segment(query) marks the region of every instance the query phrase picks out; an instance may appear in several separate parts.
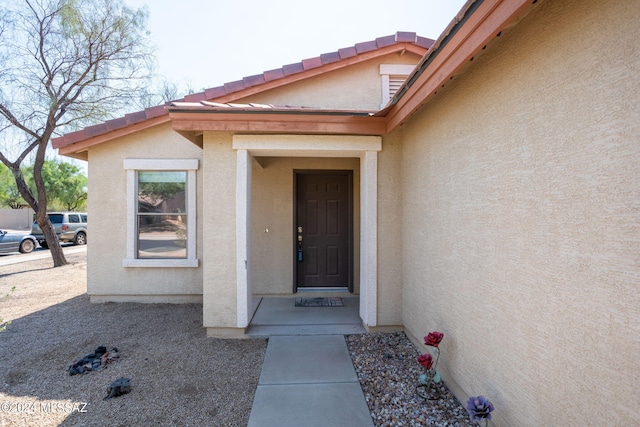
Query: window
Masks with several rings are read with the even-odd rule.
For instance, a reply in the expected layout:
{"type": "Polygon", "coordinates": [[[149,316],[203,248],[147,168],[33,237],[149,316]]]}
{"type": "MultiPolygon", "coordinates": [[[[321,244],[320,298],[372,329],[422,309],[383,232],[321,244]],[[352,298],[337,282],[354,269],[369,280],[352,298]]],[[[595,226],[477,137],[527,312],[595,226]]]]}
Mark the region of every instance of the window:
{"type": "Polygon", "coordinates": [[[188,216],[186,210],[186,189],[187,173],[183,171],[137,171],[138,198],[137,209],[137,239],[136,258],[187,258],[186,246],[188,216]]]}
{"type": "Polygon", "coordinates": [[[76,214],[69,214],[69,223],[79,223],[79,216],[76,214]]]}
{"type": "Polygon", "coordinates": [[[196,255],[196,196],[195,183],[198,159],[125,159],[124,166],[127,171],[128,222],[127,227],[127,256],[123,261],[124,267],[198,267],[196,255]]]}
{"type": "Polygon", "coordinates": [[[63,223],[64,215],[62,214],[48,214],[49,219],[52,224],[61,224],[63,223]]]}
{"type": "Polygon", "coordinates": [[[384,108],[397,92],[415,67],[415,65],[407,64],[380,64],[380,72],[382,79],[382,99],[381,108],[384,108]]]}

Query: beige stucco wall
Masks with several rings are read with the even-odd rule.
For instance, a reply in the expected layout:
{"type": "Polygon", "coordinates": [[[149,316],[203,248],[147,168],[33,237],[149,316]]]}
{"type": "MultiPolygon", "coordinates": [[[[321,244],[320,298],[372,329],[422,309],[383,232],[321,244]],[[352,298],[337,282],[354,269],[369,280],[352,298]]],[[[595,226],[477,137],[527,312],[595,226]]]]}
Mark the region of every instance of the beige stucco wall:
{"type": "Polygon", "coordinates": [[[253,102],[280,105],[288,105],[309,107],[343,109],[379,110],[382,98],[382,82],[379,64],[417,64],[420,59],[417,55],[406,51],[404,54],[394,53],[359,64],[327,73],[282,87],[246,98],[238,102],[253,102]]]}
{"type": "Polygon", "coordinates": [[[203,149],[204,157],[203,201],[204,208],[202,233],[204,237],[203,309],[204,327],[231,328],[237,327],[236,257],[236,153],[232,148],[232,133],[223,133],[205,132],[203,149]]]}
{"type": "Polygon", "coordinates": [[[520,24],[497,39],[469,68],[408,122],[403,134],[403,320],[408,332],[418,341],[431,330],[445,332],[439,367],[463,403],[471,395],[485,394],[495,405],[494,426],[638,425],[640,388],[640,239],[640,81],[640,50],[637,46],[638,4],[636,0],[603,0],[587,1],[542,1],[520,24]]]}
{"type": "MultiPolygon", "coordinates": [[[[166,124],[90,148],[89,153],[89,176],[88,205],[89,221],[88,230],[87,291],[93,301],[187,302],[201,300],[202,288],[202,268],[154,268],[122,267],[122,261],[126,258],[127,230],[127,189],[126,172],[123,167],[123,159],[175,158],[180,159],[192,158],[201,159],[202,150],[173,131],[170,124],[166,124]]],[[[198,229],[202,228],[202,164],[197,172],[197,219],[198,229]]],[[[197,258],[202,261],[202,233],[197,234],[197,258]]]]}
{"type": "Polygon", "coordinates": [[[378,283],[377,296],[378,326],[391,326],[402,325],[402,226],[403,222],[402,213],[402,184],[401,180],[402,156],[401,131],[383,138],[382,150],[378,156],[378,224],[377,228],[378,238],[378,283]]]}
{"type": "Polygon", "coordinates": [[[253,162],[252,183],[252,225],[251,242],[252,290],[255,295],[291,294],[293,290],[293,262],[292,247],[294,240],[293,208],[294,198],[294,170],[353,170],[353,216],[354,268],[353,277],[355,294],[359,292],[360,216],[360,167],[358,158],[310,158],[288,157],[262,157],[253,162]]]}

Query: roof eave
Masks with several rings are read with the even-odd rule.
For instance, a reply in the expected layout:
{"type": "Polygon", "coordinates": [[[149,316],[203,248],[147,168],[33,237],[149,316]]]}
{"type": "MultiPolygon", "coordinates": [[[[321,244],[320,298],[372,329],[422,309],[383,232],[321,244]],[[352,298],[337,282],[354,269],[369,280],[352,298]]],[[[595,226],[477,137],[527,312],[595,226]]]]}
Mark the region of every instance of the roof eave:
{"type": "Polygon", "coordinates": [[[196,144],[202,147],[202,133],[208,131],[228,131],[240,133],[287,133],[300,134],[383,135],[386,131],[385,119],[367,114],[355,112],[351,114],[343,111],[339,111],[332,114],[326,111],[310,112],[304,112],[271,111],[267,112],[253,111],[209,111],[175,110],[169,112],[174,130],[196,144]]]}
{"type": "Polygon", "coordinates": [[[506,29],[521,20],[531,9],[538,0],[471,0],[461,9],[461,13],[457,16],[417,66],[414,72],[407,80],[387,107],[375,115],[387,117],[387,132],[391,132],[431,98],[484,48],[493,39],[506,29]]]}
{"type": "Polygon", "coordinates": [[[87,160],[87,152],[88,148],[113,139],[129,135],[139,131],[165,123],[170,120],[169,116],[165,111],[165,114],[160,116],[137,123],[105,133],[101,133],[89,138],[80,139],[76,142],[68,137],[74,134],[68,134],[52,142],[52,147],[58,149],[59,154],[84,160],[87,160]]]}
{"type": "Polygon", "coordinates": [[[301,115],[318,116],[322,115],[339,116],[375,116],[376,110],[334,109],[327,109],[311,107],[279,106],[268,104],[257,104],[253,103],[247,104],[222,103],[216,102],[203,101],[199,103],[175,102],[165,108],[170,113],[179,113],[183,112],[188,113],[217,114],[270,114],[301,115]]]}

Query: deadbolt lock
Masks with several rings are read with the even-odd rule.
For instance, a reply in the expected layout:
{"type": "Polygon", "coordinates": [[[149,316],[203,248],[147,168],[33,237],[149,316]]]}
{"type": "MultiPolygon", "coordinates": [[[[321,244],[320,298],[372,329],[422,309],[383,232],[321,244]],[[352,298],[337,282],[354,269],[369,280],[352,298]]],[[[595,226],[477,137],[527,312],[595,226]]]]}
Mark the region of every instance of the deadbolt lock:
{"type": "Polygon", "coordinates": [[[298,233],[302,233],[303,229],[302,227],[298,226],[297,229],[298,233]]]}

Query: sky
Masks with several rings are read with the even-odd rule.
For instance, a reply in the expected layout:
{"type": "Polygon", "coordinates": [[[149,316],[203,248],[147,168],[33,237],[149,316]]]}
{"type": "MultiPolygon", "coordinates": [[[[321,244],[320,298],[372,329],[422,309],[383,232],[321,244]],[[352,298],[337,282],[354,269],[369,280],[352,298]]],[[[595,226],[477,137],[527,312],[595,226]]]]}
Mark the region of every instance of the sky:
{"type": "Polygon", "coordinates": [[[216,86],[330,52],[401,31],[415,32],[421,36],[436,40],[467,0],[202,0],[123,0],[132,8],[147,6],[149,13],[148,27],[157,62],[156,72],[182,88],[190,87],[196,91],[216,86]]]}

